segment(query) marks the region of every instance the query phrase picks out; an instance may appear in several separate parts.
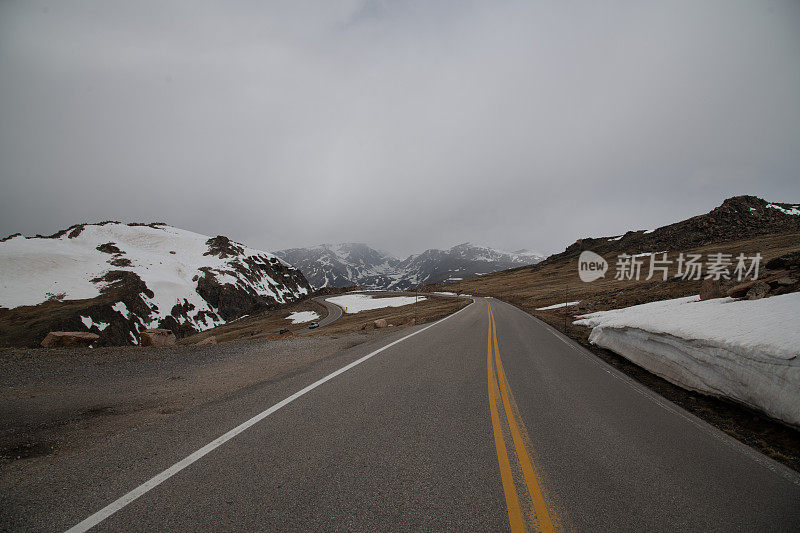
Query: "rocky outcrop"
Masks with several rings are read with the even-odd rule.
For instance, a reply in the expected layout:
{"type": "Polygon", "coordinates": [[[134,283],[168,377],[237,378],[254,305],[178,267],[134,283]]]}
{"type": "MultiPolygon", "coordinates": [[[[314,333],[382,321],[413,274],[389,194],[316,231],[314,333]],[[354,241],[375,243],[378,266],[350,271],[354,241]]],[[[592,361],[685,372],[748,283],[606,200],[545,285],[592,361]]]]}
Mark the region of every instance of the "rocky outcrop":
{"type": "Polygon", "coordinates": [[[749,300],[755,300],[760,299],[766,296],[770,289],[770,285],[763,281],[757,281],[749,288],[745,296],[749,300]]]}
{"type": "Polygon", "coordinates": [[[553,255],[531,268],[535,268],[578,256],[583,250],[590,250],[607,257],[624,253],[632,254],[693,249],[711,244],[719,244],[764,235],[800,231],[800,215],[791,213],[797,208],[791,204],[771,203],[754,196],[738,196],[727,199],[718,207],[708,213],[649,231],[644,230],[630,231],[621,236],[580,239],[560,253],[553,255]]]}
{"type": "Polygon", "coordinates": [[[725,297],[726,293],[723,289],[720,280],[706,279],[702,282],[699,296],[701,300],[725,297]]]}
{"type": "Polygon", "coordinates": [[[99,335],[90,332],[74,331],[53,331],[48,333],[41,343],[41,346],[46,348],[61,347],[87,347],[99,339],[99,335]]]}
{"type": "Polygon", "coordinates": [[[175,335],[172,331],[165,329],[155,328],[153,329],[147,329],[141,332],[140,333],[140,345],[145,347],[150,346],[158,347],[175,345],[177,340],[175,335]]]}
{"type": "Polygon", "coordinates": [[[745,297],[750,288],[757,282],[753,281],[738,284],[728,289],[727,294],[728,297],[737,298],[741,298],[745,297]]]}

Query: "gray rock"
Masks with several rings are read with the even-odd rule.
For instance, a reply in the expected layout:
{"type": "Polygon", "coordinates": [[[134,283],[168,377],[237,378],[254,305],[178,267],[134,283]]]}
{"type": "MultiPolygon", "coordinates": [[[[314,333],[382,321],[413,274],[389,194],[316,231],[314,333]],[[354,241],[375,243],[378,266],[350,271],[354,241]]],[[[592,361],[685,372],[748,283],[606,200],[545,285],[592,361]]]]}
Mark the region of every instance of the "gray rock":
{"type": "Polygon", "coordinates": [[[759,281],[754,283],[752,287],[747,291],[746,295],[746,299],[750,300],[754,300],[763,298],[769,293],[770,287],[768,283],[761,281],[759,281]]]}
{"type": "Polygon", "coordinates": [[[46,348],[55,347],[87,347],[100,338],[98,334],[87,332],[52,331],[46,335],[40,345],[46,348]]]}
{"type": "Polygon", "coordinates": [[[699,295],[701,300],[705,300],[724,297],[728,294],[723,290],[720,280],[708,279],[703,279],[699,295]]]}
{"type": "Polygon", "coordinates": [[[175,345],[176,341],[175,335],[171,330],[154,328],[145,330],[140,333],[140,346],[170,346],[175,345]]]}

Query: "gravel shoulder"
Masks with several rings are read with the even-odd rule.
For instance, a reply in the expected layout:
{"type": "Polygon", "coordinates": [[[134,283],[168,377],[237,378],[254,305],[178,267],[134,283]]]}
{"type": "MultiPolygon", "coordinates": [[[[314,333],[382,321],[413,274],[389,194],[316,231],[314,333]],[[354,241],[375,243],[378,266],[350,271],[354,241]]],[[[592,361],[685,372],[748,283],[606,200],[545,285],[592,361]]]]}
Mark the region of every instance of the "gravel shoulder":
{"type": "Polygon", "coordinates": [[[219,400],[240,390],[290,375],[352,347],[393,333],[397,328],[390,329],[270,340],[244,340],[212,346],[181,345],[157,348],[115,347],[92,349],[0,349],[0,488],[17,477],[12,472],[47,456],[69,454],[76,450],[85,450],[109,436],[173,414],[219,400]]]}

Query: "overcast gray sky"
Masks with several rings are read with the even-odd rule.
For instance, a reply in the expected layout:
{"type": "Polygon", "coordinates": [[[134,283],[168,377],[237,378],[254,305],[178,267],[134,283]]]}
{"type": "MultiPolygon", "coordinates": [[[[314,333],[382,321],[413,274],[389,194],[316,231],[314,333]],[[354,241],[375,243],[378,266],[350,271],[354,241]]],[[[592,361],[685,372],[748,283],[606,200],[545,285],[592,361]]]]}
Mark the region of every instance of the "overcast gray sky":
{"type": "Polygon", "coordinates": [[[800,1],[541,2],[333,1],[306,2],[18,1],[0,1],[0,233],[50,233],[74,223],[100,220],[159,221],[210,235],[223,234],[265,250],[356,240],[403,255],[467,241],[508,249],[560,250],[577,238],[661,225],[707,211],[735,194],[755,194],[774,201],[800,202],[800,1]]]}

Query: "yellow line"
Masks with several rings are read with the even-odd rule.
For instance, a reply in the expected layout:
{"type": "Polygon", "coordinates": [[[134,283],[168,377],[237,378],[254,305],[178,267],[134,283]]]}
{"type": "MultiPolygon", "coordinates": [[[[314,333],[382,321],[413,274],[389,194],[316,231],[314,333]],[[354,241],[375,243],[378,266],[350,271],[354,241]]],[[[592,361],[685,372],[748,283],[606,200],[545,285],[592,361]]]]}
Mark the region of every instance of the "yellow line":
{"type": "Polygon", "coordinates": [[[501,430],[499,414],[496,406],[497,388],[492,361],[492,330],[491,315],[487,339],[487,357],[489,402],[495,443],[508,512],[511,532],[525,532],[518,496],[515,488],[505,441],[501,430]]]}
{"type": "Polygon", "coordinates": [[[512,410],[508,395],[508,388],[500,356],[496,333],[496,324],[490,308],[490,319],[495,351],[495,359],[497,366],[497,372],[499,380],[500,390],[505,412],[509,425],[515,448],[532,503],[541,529],[545,533],[554,532],[554,528],[541,490],[515,416],[512,410]]]}

